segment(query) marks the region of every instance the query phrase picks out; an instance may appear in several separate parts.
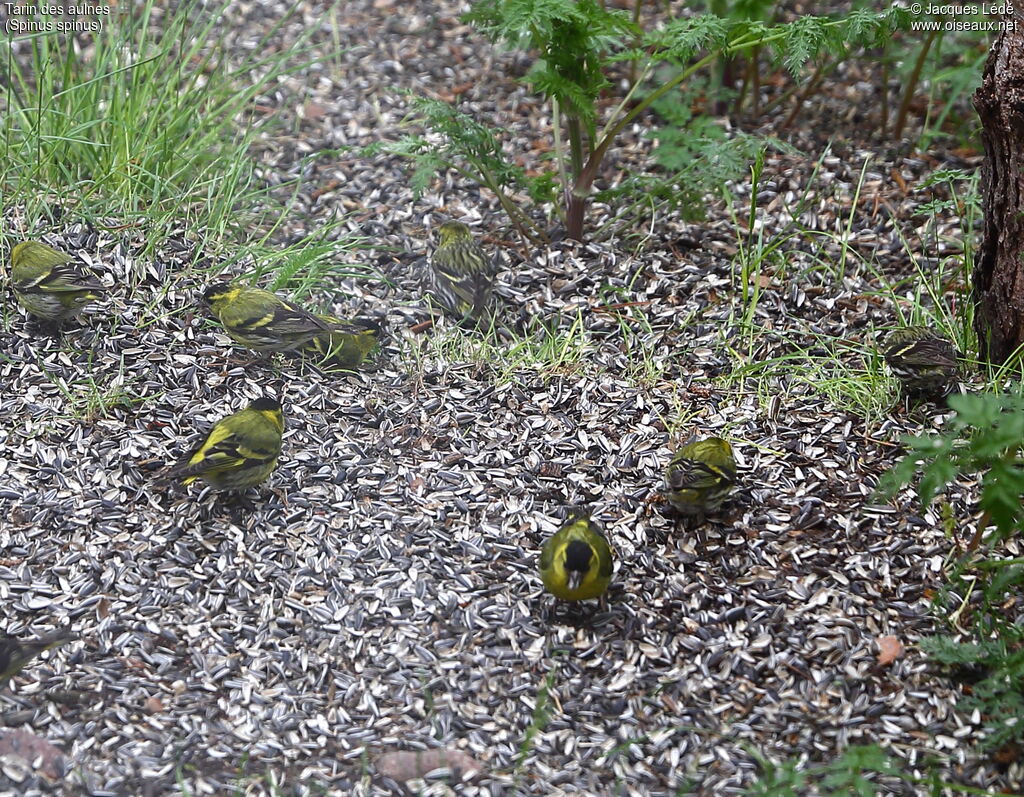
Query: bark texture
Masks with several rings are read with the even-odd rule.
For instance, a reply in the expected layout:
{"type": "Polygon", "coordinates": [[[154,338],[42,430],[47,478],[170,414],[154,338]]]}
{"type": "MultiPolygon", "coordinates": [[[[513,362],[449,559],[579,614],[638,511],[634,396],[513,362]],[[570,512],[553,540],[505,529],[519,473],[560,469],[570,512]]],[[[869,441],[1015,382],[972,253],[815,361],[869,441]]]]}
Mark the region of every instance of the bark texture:
{"type": "Polygon", "coordinates": [[[1013,13],[1003,17],[1004,27],[997,37],[985,65],[982,83],[974,96],[974,103],[982,124],[982,139],[986,155],[981,174],[981,191],[984,215],[983,235],[975,261],[974,282],[975,326],[979,339],[980,357],[994,363],[1003,363],[1024,340],[1024,5],[1018,3],[1013,13]]]}

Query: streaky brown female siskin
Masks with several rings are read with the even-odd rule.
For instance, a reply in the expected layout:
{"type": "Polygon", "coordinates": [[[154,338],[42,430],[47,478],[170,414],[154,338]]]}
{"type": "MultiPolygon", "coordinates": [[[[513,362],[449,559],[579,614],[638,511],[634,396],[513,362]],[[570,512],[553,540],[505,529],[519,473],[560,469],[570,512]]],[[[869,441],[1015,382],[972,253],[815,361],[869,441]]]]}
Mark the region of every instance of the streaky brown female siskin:
{"type": "Polygon", "coordinates": [[[882,349],[883,356],[893,373],[900,382],[903,393],[909,399],[938,400],[955,390],[959,384],[958,352],[951,340],[925,326],[906,326],[894,330],[885,337],[882,349]]]}
{"type": "Polygon", "coordinates": [[[428,291],[434,300],[445,312],[458,321],[480,321],[491,308],[493,289],[497,270],[493,259],[487,256],[473,237],[469,227],[458,221],[447,221],[441,225],[438,232],[439,242],[430,260],[428,291]]]}
{"type": "Polygon", "coordinates": [[[736,482],[737,468],[731,445],[721,437],[710,437],[699,440],[694,440],[680,447],[673,456],[666,470],[666,497],[672,507],[684,517],[697,523],[702,522],[706,514],[718,511],[736,482]]]}

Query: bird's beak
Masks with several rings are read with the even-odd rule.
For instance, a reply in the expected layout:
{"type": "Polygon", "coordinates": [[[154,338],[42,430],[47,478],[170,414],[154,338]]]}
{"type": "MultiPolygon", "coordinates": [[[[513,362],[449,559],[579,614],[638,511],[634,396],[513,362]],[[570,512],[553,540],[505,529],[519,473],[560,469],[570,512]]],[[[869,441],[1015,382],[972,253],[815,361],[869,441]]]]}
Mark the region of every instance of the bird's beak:
{"type": "Polygon", "coordinates": [[[584,574],[581,571],[573,570],[568,573],[568,585],[570,589],[574,590],[578,589],[583,579],[584,574]]]}

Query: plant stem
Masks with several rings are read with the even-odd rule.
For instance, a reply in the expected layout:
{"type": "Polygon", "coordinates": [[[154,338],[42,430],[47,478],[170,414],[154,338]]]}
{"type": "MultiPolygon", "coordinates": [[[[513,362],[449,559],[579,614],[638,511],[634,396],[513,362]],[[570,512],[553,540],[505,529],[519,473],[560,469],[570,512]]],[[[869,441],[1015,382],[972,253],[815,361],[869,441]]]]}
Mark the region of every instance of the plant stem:
{"type": "Polygon", "coordinates": [[[882,60],[882,86],[880,110],[880,114],[881,118],[879,127],[880,133],[884,136],[888,128],[889,112],[889,97],[888,93],[889,79],[889,67],[888,48],[885,48],[882,60]]]}
{"type": "Polygon", "coordinates": [[[802,92],[798,94],[796,102],[792,110],[779,126],[780,130],[788,128],[795,120],[799,112],[807,100],[816,90],[827,74],[826,68],[832,65],[832,62],[821,64],[818,66],[810,81],[802,92]]]}
{"type": "Polygon", "coordinates": [[[581,184],[580,176],[583,170],[583,148],[582,131],[579,117],[575,114],[567,114],[566,124],[570,147],[570,169],[573,182],[567,188],[565,200],[567,208],[566,219],[567,233],[568,237],[582,241],[583,221],[587,195],[593,178],[585,184],[581,184]]]}
{"type": "Polygon", "coordinates": [[[717,51],[708,55],[644,98],[618,121],[606,127],[598,144],[592,150],[586,162],[576,174],[575,181],[571,192],[567,196],[567,230],[569,236],[580,240],[582,235],[582,225],[585,202],[602,161],[613,141],[624,128],[659,98],[677,86],[697,71],[711,63],[720,55],[722,51],[717,51]]]}
{"type": "Polygon", "coordinates": [[[932,44],[940,32],[936,30],[931,30],[928,35],[919,53],[908,81],[899,109],[893,134],[896,139],[901,138],[903,133],[909,108],[928,54],[932,44]]]}
{"type": "Polygon", "coordinates": [[[458,173],[470,181],[482,183],[495,194],[504,211],[506,212],[520,234],[533,245],[540,245],[547,242],[548,238],[505,192],[494,177],[477,163],[477,172],[472,172],[450,161],[445,161],[447,167],[458,173]]]}

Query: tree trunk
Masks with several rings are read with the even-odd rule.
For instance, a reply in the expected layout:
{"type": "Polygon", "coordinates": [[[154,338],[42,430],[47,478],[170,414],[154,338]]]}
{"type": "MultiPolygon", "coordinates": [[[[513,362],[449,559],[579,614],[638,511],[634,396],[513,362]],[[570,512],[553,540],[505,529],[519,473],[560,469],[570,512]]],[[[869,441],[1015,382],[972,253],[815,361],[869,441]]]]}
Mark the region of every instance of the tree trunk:
{"type": "Polygon", "coordinates": [[[976,255],[974,276],[975,328],[978,334],[980,358],[996,364],[1004,363],[1024,340],[1024,4],[1015,4],[1014,12],[1001,18],[1004,24],[987,59],[981,85],[974,95],[974,103],[982,124],[982,139],[986,155],[981,172],[981,192],[984,215],[983,236],[976,255]]]}

